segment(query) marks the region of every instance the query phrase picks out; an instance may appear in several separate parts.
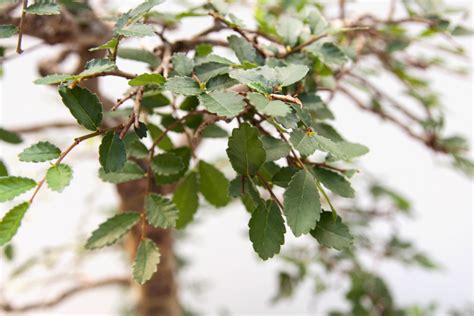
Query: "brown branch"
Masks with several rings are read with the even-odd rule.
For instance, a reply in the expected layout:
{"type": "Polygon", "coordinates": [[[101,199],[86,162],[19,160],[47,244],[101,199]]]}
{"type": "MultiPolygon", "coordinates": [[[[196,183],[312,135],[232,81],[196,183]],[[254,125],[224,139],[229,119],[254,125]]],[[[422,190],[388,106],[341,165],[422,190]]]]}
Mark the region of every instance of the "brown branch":
{"type": "Polygon", "coordinates": [[[132,285],[130,279],[125,277],[115,277],[107,279],[94,281],[85,281],[80,284],[65,291],[52,299],[47,301],[31,303],[23,306],[14,306],[9,303],[0,303],[0,310],[7,312],[15,312],[13,313],[25,312],[33,310],[42,309],[53,307],[59,304],[73,296],[87,290],[99,288],[113,285],[128,286],[132,285]]]}
{"type": "Polygon", "coordinates": [[[23,51],[21,47],[24,24],[26,13],[26,9],[28,5],[28,0],[23,0],[22,11],[19,26],[19,31],[17,44],[16,51],[20,55],[23,51]]]}
{"type": "Polygon", "coordinates": [[[25,127],[13,128],[9,129],[13,132],[21,134],[34,133],[40,132],[47,129],[55,129],[70,128],[74,128],[74,127],[78,128],[80,127],[77,123],[69,122],[52,122],[50,123],[46,123],[35,125],[25,127]]]}

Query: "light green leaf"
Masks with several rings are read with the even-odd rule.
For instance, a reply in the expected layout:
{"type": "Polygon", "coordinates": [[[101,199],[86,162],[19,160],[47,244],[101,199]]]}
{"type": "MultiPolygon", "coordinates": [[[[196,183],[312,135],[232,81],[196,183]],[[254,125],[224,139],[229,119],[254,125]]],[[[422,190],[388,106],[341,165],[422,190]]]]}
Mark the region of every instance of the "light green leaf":
{"type": "Polygon", "coordinates": [[[227,64],[213,62],[209,62],[207,63],[203,63],[195,67],[195,72],[198,77],[201,81],[202,82],[206,82],[212,78],[216,77],[216,76],[225,74],[229,72],[230,68],[227,64]]]}
{"type": "Polygon", "coordinates": [[[99,127],[102,120],[102,105],[97,95],[84,88],[77,86],[70,90],[67,86],[59,86],[59,94],[61,95],[63,103],[67,106],[71,113],[76,119],[79,124],[90,130],[95,131],[99,127]]]}
{"type": "Polygon", "coordinates": [[[103,138],[100,146],[99,147],[99,161],[103,168],[106,173],[111,172],[115,172],[121,170],[125,164],[127,160],[125,144],[114,131],[109,131],[103,138]]]}
{"type": "Polygon", "coordinates": [[[34,4],[31,5],[26,8],[26,12],[31,14],[40,15],[55,15],[60,14],[60,7],[55,1],[47,0],[35,0],[34,4]]]}
{"type": "Polygon", "coordinates": [[[2,219],[0,222],[0,246],[2,246],[9,242],[17,232],[23,218],[30,205],[28,202],[24,202],[9,210],[8,212],[2,219]]]}
{"type": "Polygon", "coordinates": [[[253,211],[248,225],[249,227],[249,236],[254,249],[263,260],[267,260],[280,252],[280,248],[284,243],[284,235],[286,231],[283,218],[278,207],[274,202],[269,201],[264,205],[260,205],[253,211]]]}
{"type": "Polygon", "coordinates": [[[318,190],[315,180],[311,173],[305,170],[299,170],[292,178],[284,194],[284,212],[287,219],[287,222],[296,238],[311,231],[315,226],[320,217],[321,212],[321,208],[318,190]]]}
{"type": "Polygon", "coordinates": [[[333,218],[332,212],[322,212],[320,221],[317,224],[315,229],[311,231],[311,235],[318,240],[321,245],[339,250],[350,247],[353,242],[353,238],[350,232],[348,227],[344,224],[339,216],[337,218],[335,222],[333,218]]]}
{"type": "Polygon", "coordinates": [[[271,100],[273,101],[268,100],[265,96],[259,93],[249,93],[247,96],[251,104],[261,113],[272,116],[286,116],[291,110],[289,106],[285,103],[281,101],[277,100],[271,100]]]}
{"type": "Polygon", "coordinates": [[[277,67],[275,68],[277,75],[278,82],[282,86],[288,86],[297,82],[301,80],[305,77],[309,70],[308,66],[297,64],[291,64],[284,67],[277,67]]]}
{"type": "Polygon", "coordinates": [[[128,17],[129,15],[130,19],[135,19],[139,18],[147,13],[153,8],[158,5],[164,2],[164,0],[148,0],[143,2],[139,5],[130,11],[128,13],[128,17]]]}
{"type": "Polygon", "coordinates": [[[143,284],[149,280],[157,270],[158,265],[160,262],[160,254],[159,249],[153,241],[149,239],[145,239],[140,242],[137,252],[135,260],[132,267],[132,272],[134,280],[139,284],[143,284]]]}
{"type": "Polygon", "coordinates": [[[178,219],[176,223],[176,228],[181,229],[191,222],[198,208],[199,204],[198,194],[199,188],[197,180],[197,174],[194,172],[190,172],[178,185],[176,189],[173,197],[173,201],[179,211],[179,215],[178,219]]]}
{"type": "Polygon", "coordinates": [[[232,49],[241,63],[248,62],[258,64],[260,64],[262,60],[261,56],[259,56],[255,48],[246,40],[242,37],[236,35],[232,35],[228,37],[229,47],[232,49]]]}
{"type": "Polygon", "coordinates": [[[75,80],[76,76],[67,74],[53,74],[38,79],[33,82],[36,84],[56,84],[71,80],[75,80]]]}
{"type": "Polygon", "coordinates": [[[36,182],[32,179],[23,177],[9,176],[4,177],[0,177],[0,202],[8,201],[12,199],[21,194],[30,190],[36,186],[36,182]]]}
{"type": "Polygon", "coordinates": [[[185,166],[182,160],[178,155],[171,153],[164,153],[155,156],[152,162],[152,171],[160,175],[173,175],[177,174],[185,168],[185,166]]]}
{"type": "Polygon", "coordinates": [[[346,54],[342,51],[340,47],[333,43],[329,42],[322,43],[316,42],[305,48],[305,51],[309,52],[312,55],[320,59],[323,63],[331,65],[341,65],[347,62],[348,58],[346,54]]]}
{"type": "Polygon", "coordinates": [[[229,183],[228,179],[220,171],[210,164],[203,161],[200,161],[198,166],[200,183],[200,190],[203,195],[208,202],[216,207],[220,207],[224,206],[228,204],[230,200],[228,193],[229,183]]]}
{"type": "Polygon", "coordinates": [[[8,38],[16,34],[18,30],[16,26],[15,25],[11,25],[7,24],[9,25],[0,25],[0,38],[8,38]]]}
{"type": "Polygon", "coordinates": [[[313,6],[311,11],[308,15],[307,20],[313,34],[316,35],[320,35],[329,28],[329,24],[326,19],[317,8],[316,6],[313,6]]]}
{"type": "Polygon", "coordinates": [[[297,42],[298,38],[302,31],[304,26],[302,20],[287,16],[281,16],[276,25],[276,30],[278,35],[282,38],[285,43],[290,46],[294,46],[297,42]]]}
{"type": "Polygon", "coordinates": [[[363,155],[369,152],[368,148],[360,144],[352,143],[344,141],[340,142],[334,142],[329,139],[319,135],[316,135],[313,137],[316,141],[317,145],[317,149],[326,152],[330,153],[330,161],[343,160],[349,160],[363,155]]]}
{"type": "Polygon", "coordinates": [[[233,117],[240,113],[244,109],[245,105],[244,98],[241,96],[234,92],[215,91],[208,94],[204,94],[199,96],[199,101],[201,105],[211,112],[221,116],[233,117]]]}
{"type": "Polygon", "coordinates": [[[250,88],[257,91],[265,94],[273,92],[273,87],[278,84],[278,80],[276,70],[267,66],[266,66],[256,68],[244,70],[245,69],[236,69],[229,72],[229,76],[248,86],[250,88]]]}
{"type": "Polygon", "coordinates": [[[266,153],[266,161],[274,161],[284,157],[289,156],[288,155],[290,151],[290,146],[285,142],[281,140],[274,138],[270,136],[263,136],[261,139],[264,148],[266,153]]]}
{"type": "Polygon", "coordinates": [[[178,210],[176,206],[173,201],[155,193],[151,193],[146,197],[145,202],[145,210],[148,221],[151,225],[155,227],[168,228],[175,227],[178,216],[178,210]]]}
{"type": "Polygon", "coordinates": [[[318,148],[318,144],[316,140],[317,137],[316,134],[310,133],[297,129],[295,129],[290,135],[290,142],[298,152],[305,156],[308,156],[314,153],[314,151],[318,148]]]}
{"type": "Polygon", "coordinates": [[[141,179],[145,176],[145,172],[143,170],[138,164],[134,162],[129,160],[125,164],[123,168],[119,170],[114,172],[110,172],[106,173],[102,167],[99,171],[99,176],[103,181],[116,184],[141,179]]]}
{"type": "Polygon", "coordinates": [[[149,74],[145,73],[138,76],[133,79],[129,80],[128,84],[131,86],[153,85],[160,85],[164,84],[166,80],[165,79],[162,75],[158,74],[149,74]]]}
{"type": "Polygon", "coordinates": [[[53,144],[43,141],[45,142],[39,142],[23,150],[19,155],[19,160],[26,162],[43,162],[52,160],[57,158],[61,155],[61,150],[53,144]]]}
{"type": "Polygon", "coordinates": [[[46,181],[50,189],[57,192],[63,192],[64,188],[68,186],[72,178],[73,174],[72,170],[69,165],[64,164],[60,164],[57,166],[53,166],[48,169],[46,176],[46,181]]]}
{"type": "Polygon", "coordinates": [[[131,48],[122,48],[122,47],[118,49],[117,56],[121,58],[126,59],[132,60],[140,62],[146,63],[151,66],[149,67],[155,68],[159,66],[161,62],[159,58],[154,54],[148,50],[131,48]]]}
{"type": "Polygon", "coordinates": [[[116,48],[118,43],[118,38],[116,37],[114,37],[105,43],[99,46],[92,48],[89,49],[89,51],[94,51],[106,49],[114,49],[116,48]]]}
{"type": "Polygon", "coordinates": [[[317,180],[321,182],[324,186],[336,194],[340,195],[340,196],[349,198],[353,198],[355,193],[353,188],[352,188],[350,183],[345,177],[338,173],[327,169],[321,168],[316,168],[313,170],[317,180]]]}
{"type": "Polygon", "coordinates": [[[103,223],[93,232],[91,236],[87,241],[85,248],[91,250],[100,248],[111,245],[118,241],[122,237],[135,225],[137,224],[140,219],[140,214],[135,212],[129,212],[118,214],[108,219],[103,223]]]}
{"type": "Polygon", "coordinates": [[[168,79],[165,85],[165,88],[175,94],[179,94],[187,96],[198,95],[201,93],[201,90],[198,83],[192,79],[188,77],[181,77],[177,76],[168,79]]]}
{"type": "Polygon", "coordinates": [[[186,54],[182,53],[174,53],[172,57],[173,70],[177,72],[179,76],[189,76],[191,75],[193,70],[194,64],[193,60],[187,57],[186,54]]]}
{"type": "Polygon", "coordinates": [[[140,37],[153,36],[155,35],[155,31],[152,25],[147,24],[137,23],[138,24],[133,24],[125,26],[124,27],[117,30],[117,34],[122,35],[125,37],[140,37]]]}
{"type": "Polygon", "coordinates": [[[248,123],[243,123],[240,127],[233,130],[232,135],[229,139],[228,143],[228,147],[226,151],[234,170],[241,175],[255,175],[266,160],[266,154],[263,145],[258,136],[258,132],[256,128],[252,127],[248,123]]]}
{"type": "Polygon", "coordinates": [[[79,74],[75,77],[78,79],[91,76],[100,73],[112,71],[116,69],[116,67],[115,63],[108,59],[92,59],[86,63],[84,70],[79,74]]]}
{"type": "Polygon", "coordinates": [[[0,140],[9,143],[14,144],[18,144],[22,142],[22,138],[17,134],[13,132],[0,128],[0,140]]]}

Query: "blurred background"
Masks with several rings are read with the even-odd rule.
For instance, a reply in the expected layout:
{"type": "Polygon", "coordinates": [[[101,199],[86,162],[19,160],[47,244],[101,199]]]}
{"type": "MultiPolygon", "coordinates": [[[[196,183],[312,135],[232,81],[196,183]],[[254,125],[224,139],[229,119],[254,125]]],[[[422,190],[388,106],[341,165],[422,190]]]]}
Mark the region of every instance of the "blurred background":
{"type": "MultiPolygon", "coordinates": [[[[468,178],[447,167],[447,162],[405,136],[396,128],[347,104],[343,97],[336,97],[331,108],[337,118],[334,125],[344,135],[369,147],[370,153],[358,161],[365,176],[380,178],[412,201],[415,218],[397,219],[396,225],[400,235],[412,240],[440,266],[439,270],[427,271],[398,264],[373,261],[368,263],[373,270],[385,277],[397,302],[404,305],[419,304],[426,306],[433,303],[445,310],[467,306],[473,301],[473,184],[468,178]]],[[[15,257],[13,263],[0,260],[0,296],[20,303],[52,298],[71,284],[70,280],[85,277],[121,276],[129,273],[128,258],[115,248],[79,258],[76,254],[91,231],[115,209],[118,201],[114,186],[98,179],[97,140],[91,140],[72,153],[68,160],[74,171],[74,180],[61,195],[45,190],[41,191],[38,200],[28,213],[18,234],[14,239],[15,257]],[[37,256],[44,256],[43,263],[29,270],[27,278],[11,278],[37,256]]],[[[284,263],[277,259],[264,262],[258,259],[247,236],[248,214],[240,204],[234,203],[225,208],[217,210],[204,205],[197,214],[197,221],[178,239],[177,252],[188,264],[180,273],[180,287],[183,302],[204,315],[321,315],[330,308],[345,303],[340,297],[345,284],[340,284],[340,289],[323,296],[314,295],[313,283],[302,284],[291,299],[272,304],[278,285],[277,274],[284,263]]],[[[0,124],[8,129],[56,121],[71,122],[70,115],[54,89],[32,84],[38,78],[37,63],[58,50],[54,47],[42,46],[22,56],[11,59],[3,65],[4,75],[0,82],[0,124]]],[[[472,75],[457,78],[440,72],[424,74],[431,79],[446,105],[447,131],[466,135],[473,146],[473,104],[472,75]]],[[[25,315],[63,315],[67,314],[116,315],[133,299],[133,291],[110,288],[102,288],[77,295],[54,308],[25,315]]],[[[9,170],[17,175],[38,178],[44,173],[44,166],[26,165],[15,158],[22,148],[0,143],[0,154],[9,164],[9,170]]],[[[24,147],[45,138],[63,149],[75,137],[82,133],[79,129],[48,131],[28,138],[24,147]]],[[[206,140],[198,155],[223,166],[231,174],[225,157],[226,140],[206,140]]],[[[208,25],[204,19],[186,19],[180,31],[173,34],[174,38],[188,37],[208,25]]],[[[109,78],[101,81],[107,95],[115,97],[128,88],[124,80],[109,78]]],[[[377,12],[387,7],[385,1],[360,0],[349,9],[377,12]]],[[[235,14],[252,26],[251,10],[246,4],[236,6],[235,14]]],[[[123,11],[135,5],[138,1],[109,1],[103,6],[123,11]]],[[[146,70],[142,64],[119,59],[118,66],[136,73],[146,70]]],[[[472,57],[473,38],[464,37],[458,40],[472,57]]],[[[283,251],[307,241],[296,241],[289,233],[283,251]]],[[[392,92],[399,88],[390,78],[380,78],[392,92]]],[[[154,46],[147,38],[129,44],[150,48],[154,46]]],[[[169,1],[159,9],[175,10],[180,7],[169,1]]],[[[459,6],[472,7],[472,1],[451,1],[459,6]]],[[[38,41],[27,37],[23,47],[34,46],[38,41]]],[[[462,64],[472,73],[472,61],[462,64]]],[[[4,204],[0,213],[6,212],[11,205],[4,204]]]]}

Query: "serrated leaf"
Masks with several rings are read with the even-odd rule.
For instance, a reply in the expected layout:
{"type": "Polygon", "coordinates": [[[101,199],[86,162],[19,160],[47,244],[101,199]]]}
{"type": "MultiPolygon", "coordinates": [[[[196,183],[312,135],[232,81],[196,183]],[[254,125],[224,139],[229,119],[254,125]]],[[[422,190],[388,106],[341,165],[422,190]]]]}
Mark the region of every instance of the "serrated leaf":
{"type": "Polygon", "coordinates": [[[4,177],[0,177],[0,202],[9,201],[17,196],[30,190],[36,186],[36,182],[32,179],[23,177],[9,176],[4,177]]]}
{"type": "Polygon", "coordinates": [[[178,185],[173,196],[173,201],[179,211],[179,215],[176,224],[176,228],[181,229],[188,225],[192,221],[195,214],[198,208],[199,204],[198,194],[199,188],[197,180],[197,174],[194,172],[190,172],[178,185]]]}
{"type": "Polygon", "coordinates": [[[135,61],[147,63],[150,67],[155,68],[159,66],[161,62],[159,58],[156,55],[149,51],[143,49],[127,48],[119,48],[117,54],[118,57],[125,59],[133,60],[135,61]]]}
{"type": "Polygon", "coordinates": [[[73,80],[77,77],[72,75],[66,74],[53,74],[38,79],[33,82],[36,84],[56,84],[71,80],[73,80]]]}
{"type": "Polygon", "coordinates": [[[140,37],[153,36],[155,35],[155,31],[152,25],[147,24],[137,23],[138,24],[133,24],[125,26],[117,30],[117,34],[121,35],[125,37],[140,37]]]}
{"type": "Polygon", "coordinates": [[[93,59],[89,61],[85,64],[84,70],[76,76],[76,79],[78,79],[91,76],[100,73],[112,71],[116,69],[116,67],[115,63],[108,59],[103,58],[105,59],[93,59]]]}
{"type": "Polygon", "coordinates": [[[291,111],[290,106],[283,102],[278,100],[272,100],[272,101],[268,99],[263,95],[259,93],[248,93],[247,96],[251,104],[261,113],[272,116],[285,116],[291,111]]]}
{"type": "Polygon", "coordinates": [[[197,76],[200,80],[202,82],[206,82],[211,79],[219,75],[221,75],[225,74],[229,72],[230,68],[227,64],[212,62],[206,62],[208,63],[203,63],[195,67],[195,72],[197,76]]]}
{"type": "Polygon", "coordinates": [[[320,181],[323,185],[334,193],[343,197],[353,198],[355,194],[354,190],[351,186],[350,182],[346,178],[340,174],[327,169],[321,168],[315,168],[313,170],[318,181],[320,181]]]}
{"type": "Polygon", "coordinates": [[[284,194],[284,212],[287,219],[287,223],[296,237],[309,232],[314,228],[320,217],[321,212],[321,208],[318,190],[315,180],[311,173],[305,170],[299,170],[292,178],[284,194]]]}
{"type": "Polygon", "coordinates": [[[178,155],[171,153],[164,153],[155,156],[153,160],[151,165],[153,172],[154,172],[160,175],[173,175],[177,174],[183,170],[185,166],[182,160],[178,155]]]}
{"type": "Polygon", "coordinates": [[[304,27],[303,22],[299,19],[287,16],[282,16],[278,21],[276,25],[276,29],[277,33],[283,40],[286,44],[290,46],[294,46],[297,42],[298,38],[304,27]]]}
{"type": "Polygon", "coordinates": [[[215,91],[208,94],[204,94],[199,96],[199,101],[201,105],[211,112],[221,116],[233,117],[240,113],[244,109],[245,105],[244,98],[236,93],[234,92],[215,91]]]}
{"type": "Polygon", "coordinates": [[[155,227],[168,228],[175,227],[178,216],[178,210],[174,202],[169,199],[155,193],[150,193],[145,199],[145,210],[148,222],[155,227]]]}
{"type": "Polygon", "coordinates": [[[162,75],[158,74],[149,74],[145,73],[138,76],[128,81],[128,84],[131,86],[153,85],[157,85],[159,86],[165,83],[165,79],[162,75]]]}
{"type": "Polygon", "coordinates": [[[299,129],[295,129],[290,135],[290,142],[298,152],[305,156],[308,156],[314,153],[317,148],[318,150],[318,144],[316,138],[319,137],[312,133],[308,133],[299,129]]]}
{"type": "Polygon", "coordinates": [[[60,164],[57,166],[53,166],[48,169],[46,176],[46,181],[50,189],[57,192],[62,192],[69,184],[72,179],[73,173],[71,167],[65,164],[60,164]]]}
{"type": "Polygon", "coordinates": [[[244,70],[245,69],[236,69],[229,72],[229,76],[248,86],[250,88],[257,91],[265,94],[273,92],[273,87],[278,84],[277,75],[275,69],[268,66],[264,66],[256,68],[244,70]]]}
{"type": "Polygon", "coordinates": [[[258,132],[256,128],[252,127],[248,123],[244,123],[239,127],[234,129],[228,143],[228,147],[226,151],[234,170],[241,175],[255,175],[266,160],[266,154],[263,145],[258,136],[258,132]]]}
{"type": "Polygon", "coordinates": [[[311,231],[311,235],[318,240],[321,245],[339,250],[350,247],[353,242],[353,238],[350,232],[348,227],[344,224],[338,215],[336,221],[333,218],[332,212],[322,212],[320,221],[317,224],[315,229],[311,231]]]}
{"type": "Polygon", "coordinates": [[[28,202],[24,202],[10,209],[5,216],[4,216],[0,222],[0,246],[2,246],[9,242],[17,232],[23,218],[30,205],[28,202]]]}
{"type": "Polygon", "coordinates": [[[132,19],[136,19],[142,16],[147,13],[154,7],[164,2],[164,0],[148,0],[143,2],[139,5],[130,11],[128,12],[128,16],[132,19]]]}
{"type": "Polygon", "coordinates": [[[273,202],[269,201],[264,205],[259,206],[253,211],[248,225],[249,227],[249,236],[254,249],[263,260],[267,260],[280,252],[280,248],[284,243],[284,235],[286,231],[283,218],[277,205],[273,202]]]}
{"type": "Polygon", "coordinates": [[[79,124],[90,130],[95,131],[99,127],[102,120],[102,105],[97,95],[84,88],[77,86],[70,90],[67,86],[59,86],[59,94],[61,95],[63,103],[66,105],[79,124]]]}
{"type": "Polygon", "coordinates": [[[261,139],[264,148],[266,153],[266,161],[274,161],[284,157],[289,156],[288,155],[290,151],[290,147],[287,143],[283,141],[270,136],[263,136],[261,139]]]}
{"type": "Polygon", "coordinates": [[[224,206],[228,204],[230,200],[228,193],[229,183],[228,179],[220,171],[210,164],[200,160],[198,167],[199,172],[199,176],[200,190],[204,197],[208,202],[216,207],[220,207],[224,206]]]}
{"type": "Polygon", "coordinates": [[[168,79],[165,85],[165,88],[175,94],[179,94],[187,96],[199,95],[201,92],[201,90],[198,83],[192,79],[188,77],[181,77],[177,76],[168,79]]]}
{"type": "Polygon", "coordinates": [[[257,64],[261,63],[262,59],[258,54],[255,48],[246,40],[242,37],[234,35],[228,36],[229,47],[233,50],[235,54],[241,63],[248,62],[257,64]]]}
{"type": "Polygon", "coordinates": [[[99,176],[103,181],[116,184],[141,179],[145,176],[145,172],[143,170],[138,164],[134,162],[129,160],[125,164],[123,168],[119,170],[114,172],[110,172],[106,173],[103,168],[99,168],[99,176]]]}
{"type": "Polygon", "coordinates": [[[140,220],[140,214],[135,212],[128,212],[126,213],[118,214],[108,219],[103,223],[93,232],[91,236],[87,241],[85,248],[91,250],[100,248],[111,245],[118,241],[122,237],[140,220]]]}
{"type": "Polygon", "coordinates": [[[238,81],[234,79],[229,77],[228,74],[222,74],[224,75],[219,75],[212,78],[207,81],[206,86],[206,90],[210,92],[220,90],[224,90],[239,84],[239,82],[238,81]]]}
{"type": "Polygon", "coordinates": [[[179,76],[187,76],[191,75],[193,70],[194,64],[193,60],[187,57],[186,54],[182,53],[177,53],[173,54],[172,58],[173,70],[177,72],[179,76]]]}
{"type": "Polygon", "coordinates": [[[35,0],[34,4],[31,5],[27,7],[25,11],[28,13],[38,15],[55,15],[60,14],[60,7],[55,1],[47,0],[35,0]]]}
{"type": "Polygon", "coordinates": [[[111,172],[115,172],[121,170],[125,164],[127,160],[126,150],[124,142],[120,138],[114,131],[109,131],[103,138],[100,146],[99,147],[99,161],[103,168],[106,173],[111,172]]]}
{"type": "Polygon", "coordinates": [[[312,55],[320,59],[323,63],[331,65],[341,65],[348,61],[347,55],[342,51],[340,47],[335,44],[331,42],[327,42],[323,43],[316,42],[306,47],[304,51],[308,51],[312,55]]]}
{"type": "Polygon", "coordinates": [[[53,144],[43,141],[45,142],[39,142],[23,150],[19,155],[19,160],[25,162],[43,162],[52,160],[57,158],[61,155],[61,150],[53,144]]]}
{"type": "Polygon", "coordinates": [[[139,284],[143,284],[150,279],[157,270],[158,265],[160,261],[160,254],[159,249],[153,241],[149,239],[145,239],[140,242],[134,262],[132,268],[132,272],[134,280],[139,284]]]}
{"type": "Polygon", "coordinates": [[[13,132],[0,128],[0,140],[9,143],[14,144],[18,144],[22,142],[22,138],[17,134],[13,132]]]}
{"type": "Polygon", "coordinates": [[[8,38],[16,34],[18,30],[16,26],[14,25],[6,24],[8,25],[0,25],[0,38],[8,38]]]}
{"type": "Polygon", "coordinates": [[[319,135],[316,135],[313,137],[317,145],[317,149],[329,153],[331,157],[329,160],[331,161],[342,160],[349,160],[363,155],[369,152],[368,148],[362,145],[348,142],[344,141],[338,142],[334,142],[329,139],[319,135]]]}
{"type": "Polygon", "coordinates": [[[297,82],[301,80],[305,77],[309,70],[308,66],[297,64],[291,64],[284,67],[277,67],[275,68],[277,75],[277,80],[281,86],[288,86],[297,82]]]}

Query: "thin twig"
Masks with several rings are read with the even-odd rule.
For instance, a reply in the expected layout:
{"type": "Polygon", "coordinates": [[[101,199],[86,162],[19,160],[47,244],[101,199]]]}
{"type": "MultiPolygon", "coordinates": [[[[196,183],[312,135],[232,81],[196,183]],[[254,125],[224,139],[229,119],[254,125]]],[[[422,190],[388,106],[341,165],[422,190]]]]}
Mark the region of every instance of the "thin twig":
{"type": "Polygon", "coordinates": [[[19,31],[17,44],[16,51],[20,55],[23,51],[21,47],[22,42],[23,30],[24,22],[26,14],[26,9],[28,5],[28,0],[23,0],[23,3],[21,16],[19,26],[19,31]]]}

